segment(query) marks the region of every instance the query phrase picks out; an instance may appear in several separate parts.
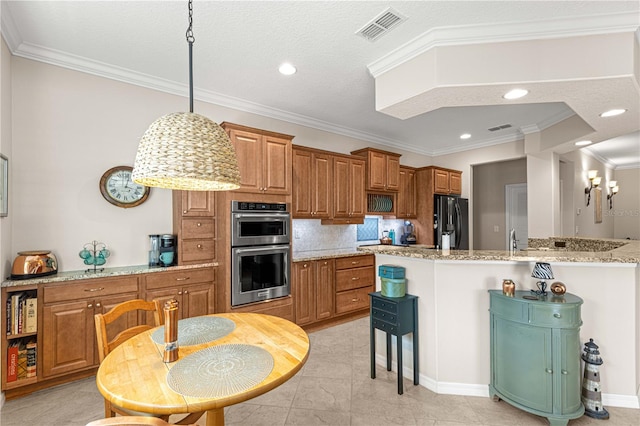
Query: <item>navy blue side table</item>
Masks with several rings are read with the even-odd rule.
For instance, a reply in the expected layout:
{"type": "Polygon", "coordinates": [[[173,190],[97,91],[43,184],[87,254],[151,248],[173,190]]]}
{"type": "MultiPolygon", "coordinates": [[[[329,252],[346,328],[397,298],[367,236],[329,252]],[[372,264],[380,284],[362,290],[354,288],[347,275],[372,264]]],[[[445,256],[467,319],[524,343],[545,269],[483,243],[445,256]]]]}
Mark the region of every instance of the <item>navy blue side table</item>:
{"type": "Polygon", "coordinates": [[[370,345],[371,367],[371,378],[375,379],[376,375],[375,352],[375,328],[386,332],[386,345],[387,371],[391,371],[392,358],[391,353],[391,335],[396,335],[397,351],[398,394],[403,394],[403,384],[402,335],[413,332],[413,359],[414,385],[419,385],[418,328],[418,315],[417,296],[407,294],[403,297],[393,298],[382,296],[380,292],[368,293],[371,299],[370,308],[370,345]]]}

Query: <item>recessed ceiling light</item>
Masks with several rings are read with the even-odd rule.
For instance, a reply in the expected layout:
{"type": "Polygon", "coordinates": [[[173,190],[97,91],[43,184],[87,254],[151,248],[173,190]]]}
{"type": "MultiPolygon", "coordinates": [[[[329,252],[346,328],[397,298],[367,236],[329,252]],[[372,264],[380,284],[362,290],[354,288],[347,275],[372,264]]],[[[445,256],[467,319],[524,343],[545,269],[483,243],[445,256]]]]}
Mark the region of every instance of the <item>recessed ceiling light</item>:
{"type": "Polygon", "coordinates": [[[624,109],[612,109],[610,110],[609,110],[600,114],[601,117],[611,117],[619,115],[624,113],[628,110],[624,109]]]}
{"type": "Polygon", "coordinates": [[[471,138],[471,134],[467,133],[465,133],[460,135],[460,139],[467,139],[471,138]]]}
{"type": "Polygon", "coordinates": [[[528,94],[528,90],[524,89],[513,89],[504,95],[503,98],[509,100],[519,99],[519,98],[523,97],[528,94]]]}
{"type": "Polygon", "coordinates": [[[575,145],[578,146],[584,146],[589,145],[593,142],[589,140],[581,140],[583,141],[579,141],[575,142],[575,145]]]}
{"type": "Polygon", "coordinates": [[[279,72],[284,75],[292,75],[296,73],[297,71],[296,67],[289,63],[282,63],[279,68],[279,72]]]}

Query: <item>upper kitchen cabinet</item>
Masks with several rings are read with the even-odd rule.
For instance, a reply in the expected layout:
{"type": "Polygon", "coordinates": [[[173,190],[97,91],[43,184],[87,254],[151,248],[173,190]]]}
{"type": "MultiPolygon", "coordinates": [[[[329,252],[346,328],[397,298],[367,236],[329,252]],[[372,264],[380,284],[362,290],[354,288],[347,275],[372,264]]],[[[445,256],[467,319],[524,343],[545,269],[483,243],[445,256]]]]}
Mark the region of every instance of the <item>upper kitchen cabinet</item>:
{"type": "Polygon", "coordinates": [[[432,166],[421,169],[426,171],[430,177],[431,185],[429,186],[433,191],[434,194],[455,195],[460,195],[462,191],[462,185],[461,178],[462,172],[455,170],[432,166]]]}
{"type": "Polygon", "coordinates": [[[396,218],[417,218],[416,183],[416,172],[414,168],[404,166],[400,166],[400,189],[397,196],[397,211],[396,218]]]}
{"type": "Polygon", "coordinates": [[[333,212],[332,219],[322,221],[323,224],[360,224],[364,223],[365,210],[366,206],[365,197],[365,160],[355,156],[347,156],[335,155],[333,158],[333,212]]]}
{"type": "Polygon", "coordinates": [[[235,148],[241,177],[241,186],[236,192],[244,192],[265,194],[290,195],[292,186],[291,178],[292,162],[292,142],[293,136],[252,128],[231,123],[224,122],[220,125],[228,134],[235,148]]]}
{"type": "Polygon", "coordinates": [[[292,218],[326,219],[331,217],[332,209],[333,156],[326,152],[300,147],[293,147],[292,190],[292,218]]]}
{"type": "Polygon", "coordinates": [[[400,187],[400,155],[398,154],[379,150],[371,148],[367,148],[359,150],[353,151],[350,154],[365,157],[367,173],[366,186],[366,191],[386,191],[397,192],[400,187]]]}

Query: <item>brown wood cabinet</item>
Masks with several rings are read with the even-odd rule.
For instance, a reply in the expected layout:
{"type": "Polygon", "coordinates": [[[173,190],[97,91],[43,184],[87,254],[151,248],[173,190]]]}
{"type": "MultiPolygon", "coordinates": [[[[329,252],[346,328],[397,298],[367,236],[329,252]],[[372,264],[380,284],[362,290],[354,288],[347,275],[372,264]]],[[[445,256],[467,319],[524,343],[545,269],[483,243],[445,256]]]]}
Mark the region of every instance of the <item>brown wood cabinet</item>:
{"type": "Polygon", "coordinates": [[[400,189],[397,196],[397,201],[396,205],[397,211],[396,217],[409,219],[412,218],[417,218],[416,181],[416,173],[414,168],[404,166],[400,166],[400,189]]]}
{"type": "Polygon", "coordinates": [[[334,287],[335,259],[323,259],[312,261],[294,262],[292,270],[292,291],[295,303],[295,322],[299,325],[306,325],[315,322],[331,318],[334,314],[334,299],[335,291],[334,287]]]}
{"type": "Polygon", "coordinates": [[[333,214],[330,222],[323,221],[322,223],[333,224],[354,224],[363,223],[366,209],[365,190],[365,161],[354,156],[347,156],[335,155],[333,158],[333,180],[334,184],[333,197],[333,214]]]}
{"type": "Polygon", "coordinates": [[[462,182],[461,181],[461,176],[462,172],[455,170],[433,167],[431,166],[424,169],[429,171],[428,172],[432,174],[432,184],[431,186],[434,194],[439,194],[450,195],[448,194],[460,195],[462,182]]]}
{"type": "Polygon", "coordinates": [[[235,148],[241,177],[241,187],[234,191],[266,194],[291,195],[292,140],[293,136],[281,134],[225,122],[220,125],[228,134],[235,148]]]}
{"type": "Polygon", "coordinates": [[[292,183],[292,218],[301,218],[324,219],[331,217],[332,212],[333,164],[332,155],[328,153],[294,146],[293,150],[292,183]]]}
{"type": "Polygon", "coordinates": [[[178,265],[197,264],[213,262],[217,260],[216,249],[217,226],[216,213],[215,193],[208,191],[181,191],[173,190],[173,231],[177,238],[177,253],[178,265]]]}
{"type": "Polygon", "coordinates": [[[386,191],[397,192],[400,187],[400,155],[395,153],[369,148],[353,151],[352,150],[351,154],[365,157],[367,162],[366,165],[367,174],[366,185],[366,190],[371,191],[386,191]]]}
{"type": "MultiPolygon", "coordinates": [[[[187,318],[215,313],[215,294],[216,268],[211,267],[147,274],[144,278],[144,300],[150,300],[159,299],[163,304],[165,300],[174,299],[178,301],[179,311],[179,318],[187,318]]],[[[147,314],[146,323],[153,324],[153,318],[152,314],[147,314]]]]}
{"type": "MultiPolygon", "coordinates": [[[[94,367],[99,364],[95,334],[94,314],[106,312],[118,303],[137,298],[138,294],[137,277],[119,277],[81,280],[70,283],[46,285],[43,287],[42,338],[38,346],[38,355],[42,370],[42,377],[45,379],[94,367]]],[[[137,318],[133,316],[113,325],[107,332],[115,333],[119,330],[137,324],[137,318]]]]}
{"type": "Polygon", "coordinates": [[[372,255],[363,255],[336,259],[335,266],[336,271],[335,278],[335,311],[336,315],[344,314],[369,307],[369,292],[375,291],[375,257],[372,255]]]}

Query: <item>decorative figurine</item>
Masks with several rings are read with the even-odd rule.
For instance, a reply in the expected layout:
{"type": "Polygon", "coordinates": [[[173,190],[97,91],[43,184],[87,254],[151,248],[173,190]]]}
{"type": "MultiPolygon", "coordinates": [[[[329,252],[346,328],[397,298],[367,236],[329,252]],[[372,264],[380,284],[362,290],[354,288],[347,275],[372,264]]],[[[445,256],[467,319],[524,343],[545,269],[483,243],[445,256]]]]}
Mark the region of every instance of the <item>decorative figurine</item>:
{"type": "Polygon", "coordinates": [[[583,379],[581,400],[585,408],[585,415],[597,419],[609,419],[609,413],[603,406],[601,400],[601,392],[599,366],[604,362],[599,355],[598,346],[594,342],[592,338],[590,341],[584,344],[584,352],[581,357],[585,363],[584,375],[583,379]]]}

